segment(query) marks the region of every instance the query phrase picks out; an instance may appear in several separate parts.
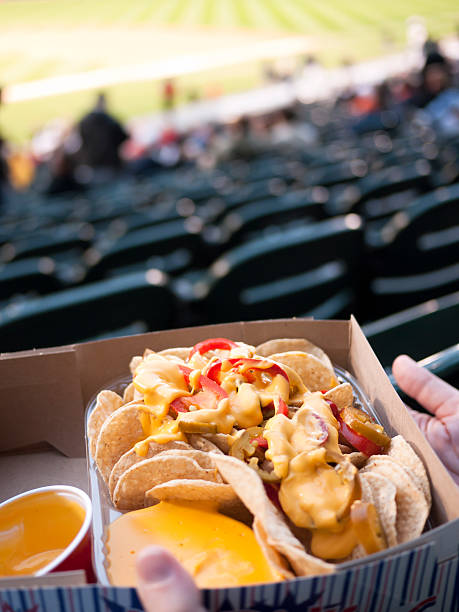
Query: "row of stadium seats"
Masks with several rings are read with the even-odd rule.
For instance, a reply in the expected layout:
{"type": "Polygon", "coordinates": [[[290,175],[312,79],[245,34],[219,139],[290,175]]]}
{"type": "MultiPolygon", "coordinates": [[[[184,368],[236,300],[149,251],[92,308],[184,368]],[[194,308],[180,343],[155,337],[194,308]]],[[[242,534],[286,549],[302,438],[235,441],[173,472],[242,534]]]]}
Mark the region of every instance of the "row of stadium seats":
{"type": "MultiPolygon", "coordinates": [[[[458,243],[459,239],[459,147],[456,141],[442,141],[432,129],[421,125],[355,136],[343,127],[342,118],[330,113],[320,132],[321,146],[281,146],[224,161],[211,168],[199,169],[192,164],[119,177],[116,181],[50,197],[31,192],[18,194],[3,206],[0,230],[0,346],[2,351],[70,343],[94,338],[212,322],[295,316],[338,318],[354,314],[367,325],[426,301],[441,314],[445,295],[457,305],[459,285],[458,243]]],[[[423,357],[447,345],[440,344],[431,349],[426,345],[418,356],[423,357]]]]}
{"type": "MultiPolygon", "coordinates": [[[[233,285],[231,293],[240,304],[225,315],[226,299],[217,316],[243,318],[261,316],[261,304],[250,309],[242,306],[244,300],[237,295],[237,288],[258,287],[264,278],[263,265],[267,267],[268,279],[272,284],[282,277],[290,278],[298,301],[305,300],[300,294],[300,282],[294,275],[312,272],[325,263],[346,261],[346,274],[339,274],[341,283],[353,289],[354,298],[349,304],[363,320],[370,320],[459,288],[459,273],[457,261],[459,234],[459,185],[451,185],[423,195],[379,225],[367,225],[355,214],[325,219],[322,203],[313,200],[314,193],[293,192],[277,197],[275,203],[264,200],[245,205],[223,217],[220,225],[206,226],[200,232],[190,231],[189,218],[158,223],[129,231],[120,237],[92,242],[74,234],[64,226],[57,227],[45,237],[38,232],[27,240],[4,244],[2,255],[11,259],[0,268],[0,299],[9,302],[14,295],[33,292],[44,295],[75,285],[151,270],[158,270],[173,277],[169,282],[180,299],[188,303],[199,302],[198,315],[191,319],[200,322],[206,316],[202,303],[204,295],[217,294],[217,278],[225,293],[233,285]],[[276,266],[267,263],[281,247],[286,253],[282,270],[275,276],[276,266]],[[257,271],[256,254],[261,249],[261,272],[257,271]],[[346,243],[342,240],[341,225],[350,237],[346,243]],[[297,239],[309,249],[303,256],[297,239]],[[209,231],[211,227],[220,229],[219,233],[209,231]],[[221,238],[226,231],[226,241],[221,238]]],[[[303,314],[292,305],[289,312],[283,307],[271,312],[271,316],[303,314]]],[[[315,301],[310,299],[303,302],[307,306],[315,301]]],[[[265,300],[266,311],[273,307],[265,300]]]]}

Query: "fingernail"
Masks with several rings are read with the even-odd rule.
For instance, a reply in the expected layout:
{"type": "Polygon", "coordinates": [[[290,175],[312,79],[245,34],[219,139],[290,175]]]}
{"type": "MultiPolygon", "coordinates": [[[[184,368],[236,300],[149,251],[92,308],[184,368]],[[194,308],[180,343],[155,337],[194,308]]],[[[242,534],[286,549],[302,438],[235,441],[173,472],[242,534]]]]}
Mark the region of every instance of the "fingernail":
{"type": "Polygon", "coordinates": [[[167,555],[159,548],[151,547],[140,552],[137,559],[137,569],[139,576],[142,581],[150,584],[163,582],[169,579],[174,573],[174,567],[167,555]]]}

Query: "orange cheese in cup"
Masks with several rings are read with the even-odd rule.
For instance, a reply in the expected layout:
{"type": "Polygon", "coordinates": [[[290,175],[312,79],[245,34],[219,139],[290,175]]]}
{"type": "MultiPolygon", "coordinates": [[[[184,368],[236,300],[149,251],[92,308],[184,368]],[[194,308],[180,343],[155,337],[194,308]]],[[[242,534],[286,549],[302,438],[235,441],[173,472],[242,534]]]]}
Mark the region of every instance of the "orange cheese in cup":
{"type": "Polygon", "coordinates": [[[243,523],[218,513],[208,506],[182,503],[161,502],[154,506],[124,514],[109,526],[106,544],[107,549],[108,575],[111,583],[117,586],[136,586],[135,557],[140,550],[149,545],[160,545],[169,550],[182,564],[194,578],[200,588],[227,587],[277,581],[282,579],[271,570],[260,548],[252,530],[243,523]]]}
{"type": "Polygon", "coordinates": [[[85,515],[84,509],[77,503],[64,494],[51,491],[46,491],[18,499],[0,508],[0,576],[10,576],[34,574],[57,558],[73,540],[79,531],[84,521],[85,515]]]}

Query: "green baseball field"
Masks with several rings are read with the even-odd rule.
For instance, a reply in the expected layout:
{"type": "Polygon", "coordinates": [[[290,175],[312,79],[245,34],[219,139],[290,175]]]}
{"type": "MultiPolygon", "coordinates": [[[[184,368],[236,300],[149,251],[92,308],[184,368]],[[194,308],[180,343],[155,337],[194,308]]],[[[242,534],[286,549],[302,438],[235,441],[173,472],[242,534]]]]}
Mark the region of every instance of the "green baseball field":
{"type": "Polygon", "coordinates": [[[435,38],[454,35],[459,25],[459,8],[456,0],[413,0],[378,2],[367,0],[35,0],[0,0],[0,84],[3,88],[3,104],[0,110],[0,132],[15,142],[25,141],[49,120],[55,118],[75,119],[92,105],[97,91],[103,90],[107,93],[111,109],[122,119],[156,111],[161,105],[161,82],[166,75],[175,77],[178,104],[194,97],[208,97],[242,90],[259,85],[263,77],[263,68],[276,57],[282,57],[281,69],[295,67],[305,55],[313,54],[327,65],[336,65],[344,60],[355,61],[401,50],[406,45],[406,20],[413,15],[423,18],[428,31],[435,38]]]}

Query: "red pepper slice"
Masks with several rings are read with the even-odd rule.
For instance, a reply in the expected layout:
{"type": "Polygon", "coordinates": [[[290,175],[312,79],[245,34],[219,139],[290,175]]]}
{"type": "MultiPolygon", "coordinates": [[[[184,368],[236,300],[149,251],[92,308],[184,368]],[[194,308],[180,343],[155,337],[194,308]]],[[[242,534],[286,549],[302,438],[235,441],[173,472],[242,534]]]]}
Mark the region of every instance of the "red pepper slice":
{"type": "Polygon", "coordinates": [[[226,338],[211,338],[200,342],[193,346],[189,354],[189,358],[195,353],[204,354],[209,351],[217,349],[226,350],[230,350],[233,348],[237,348],[238,345],[234,342],[226,338]]]}
{"type": "Polygon", "coordinates": [[[189,377],[192,371],[192,369],[186,366],[178,365],[179,368],[183,374],[185,379],[185,383],[188,385],[190,384],[189,381],[189,377]]]}
{"type": "Polygon", "coordinates": [[[339,431],[349,444],[359,451],[363,453],[369,457],[376,454],[380,454],[384,452],[384,447],[379,446],[364,436],[355,431],[345,423],[341,416],[336,404],[328,400],[326,400],[330,407],[334,416],[337,420],[339,424],[339,431]]]}
{"type": "Polygon", "coordinates": [[[342,420],[340,416],[339,410],[336,404],[334,403],[330,400],[325,400],[329,405],[334,417],[339,421],[342,420]]]}
{"type": "MultiPolygon", "coordinates": [[[[283,376],[288,382],[289,380],[287,373],[277,364],[274,364],[265,360],[260,359],[242,358],[232,358],[227,360],[233,367],[230,369],[236,369],[240,371],[250,383],[254,379],[248,370],[261,370],[272,376],[279,375],[283,376]]],[[[207,372],[207,376],[218,383],[219,381],[219,375],[224,360],[216,360],[211,366],[207,372]]]]}
{"type": "Polygon", "coordinates": [[[284,400],[280,397],[276,397],[275,399],[274,397],[275,413],[277,414],[281,414],[287,417],[289,416],[289,412],[288,407],[284,400]]]}
{"type": "Polygon", "coordinates": [[[263,482],[264,487],[267,495],[269,499],[277,508],[279,510],[283,513],[283,510],[280,503],[279,498],[279,486],[273,483],[263,482]]]}
{"type": "Polygon", "coordinates": [[[345,439],[355,448],[366,455],[370,456],[383,453],[385,449],[381,446],[379,446],[367,438],[356,432],[351,428],[341,419],[340,422],[340,431],[345,439]]]}
{"type": "MultiPolygon", "coordinates": [[[[199,378],[199,387],[203,390],[191,396],[185,396],[179,397],[173,400],[170,405],[170,409],[175,413],[182,412],[188,412],[190,405],[194,405],[200,408],[216,408],[218,401],[229,396],[227,392],[223,389],[215,382],[206,376],[201,374],[199,378]]],[[[186,366],[178,365],[179,368],[183,374],[187,385],[191,384],[189,379],[192,369],[186,366]]]]}
{"type": "MultiPolygon", "coordinates": [[[[211,380],[208,376],[201,374],[199,380],[199,385],[203,390],[213,392],[220,400],[229,396],[226,391],[220,387],[220,385],[213,380],[211,380]]],[[[192,369],[186,366],[178,365],[184,376],[186,384],[190,385],[189,377],[192,371],[192,369]]]]}
{"type": "Polygon", "coordinates": [[[268,449],[268,442],[263,436],[254,437],[252,441],[256,442],[257,446],[261,448],[268,449]]]}
{"type": "Polygon", "coordinates": [[[214,409],[217,407],[218,399],[215,394],[210,391],[201,391],[194,395],[190,396],[184,396],[177,398],[171,402],[169,408],[171,411],[176,413],[181,412],[188,412],[191,405],[197,406],[200,409],[214,409]]]}

